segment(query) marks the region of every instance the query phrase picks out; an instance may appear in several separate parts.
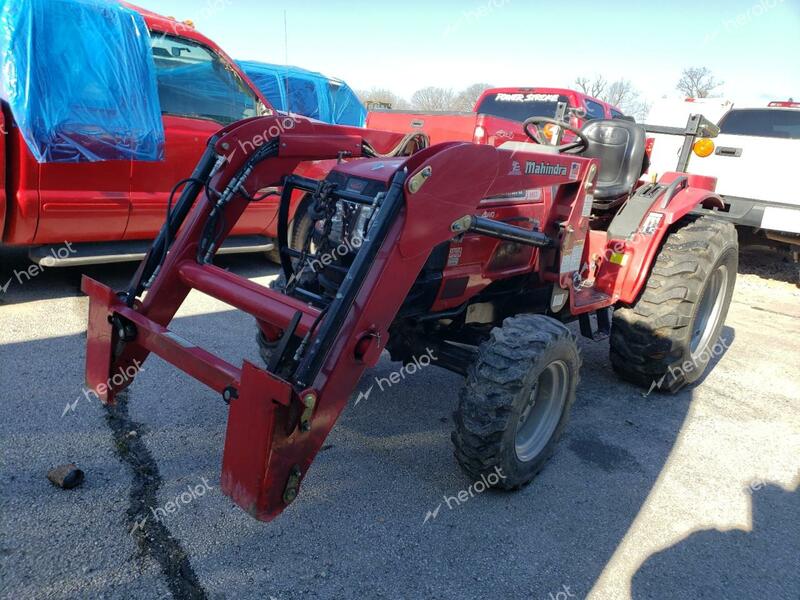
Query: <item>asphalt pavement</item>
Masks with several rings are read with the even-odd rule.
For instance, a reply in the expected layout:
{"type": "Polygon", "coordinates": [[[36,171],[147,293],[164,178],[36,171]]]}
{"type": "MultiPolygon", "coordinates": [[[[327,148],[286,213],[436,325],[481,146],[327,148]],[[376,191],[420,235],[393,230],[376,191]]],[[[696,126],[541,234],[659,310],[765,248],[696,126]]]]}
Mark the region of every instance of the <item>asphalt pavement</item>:
{"type": "MultiPolygon", "coordinates": [[[[431,366],[355,404],[355,394],[312,468],[295,503],[271,524],[255,521],[219,492],[219,477],[227,407],[215,393],[156,358],[149,359],[119,407],[110,411],[82,391],[87,299],[78,289],[81,272],[120,287],[135,265],[49,270],[23,283],[13,273],[28,267],[22,255],[4,255],[0,285],[12,277],[0,300],[0,597],[11,599],[121,598],[386,599],[753,598],[799,598],[800,590],[800,291],[792,281],[790,265],[774,269],[774,253],[746,252],[724,335],[728,346],[702,381],[673,396],[647,392],[617,380],[610,367],[607,342],[580,341],[585,364],[572,418],[554,458],[532,484],[518,493],[483,492],[457,498],[474,483],[457,467],[449,440],[460,377],[431,366]],[[68,491],[54,487],[45,477],[49,468],[74,461],[87,473],[84,485],[68,491]]],[[[180,335],[231,361],[258,360],[252,319],[208,297],[193,292],[172,327],[180,335]]],[[[222,265],[265,285],[277,272],[259,256],[225,258],[222,265]]],[[[384,356],[377,368],[364,376],[357,393],[401,367],[384,356]]]]}

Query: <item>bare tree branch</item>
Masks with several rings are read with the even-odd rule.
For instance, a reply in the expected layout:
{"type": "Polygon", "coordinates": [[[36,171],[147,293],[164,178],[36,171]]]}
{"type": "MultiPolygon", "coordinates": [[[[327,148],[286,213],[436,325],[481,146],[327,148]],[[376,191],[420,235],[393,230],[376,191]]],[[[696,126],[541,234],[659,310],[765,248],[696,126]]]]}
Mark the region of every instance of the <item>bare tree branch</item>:
{"type": "Polygon", "coordinates": [[[706,98],[711,96],[724,82],[715,79],[710,69],[706,67],[691,67],[683,70],[682,75],[676,87],[676,89],[682,92],[689,98],[706,98]]]}
{"type": "Polygon", "coordinates": [[[414,108],[419,110],[434,111],[441,111],[452,110],[453,103],[455,99],[455,94],[452,89],[440,88],[432,86],[418,90],[411,96],[411,102],[414,108]]]}
{"type": "Polygon", "coordinates": [[[650,107],[630,80],[622,79],[610,83],[600,75],[593,78],[585,77],[578,77],[575,82],[576,86],[585,94],[608,103],[619,108],[624,114],[635,117],[638,121],[644,119],[650,107]]]}
{"type": "Polygon", "coordinates": [[[597,98],[602,99],[601,97],[605,91],[608,84],[601,74],[593,79],[586,77],[578,77],[575,82],[578,87],[584,94],[597,98]]]}
{"type": "Polygon", "coordinates": [[[485,90],[494,87],[490,84],[484,83],[476,83],[468,87],[457,95],[453,103],[452,109],[460,111],[468,112],[473,110],[476,104],[478,99],[485,90]]]}

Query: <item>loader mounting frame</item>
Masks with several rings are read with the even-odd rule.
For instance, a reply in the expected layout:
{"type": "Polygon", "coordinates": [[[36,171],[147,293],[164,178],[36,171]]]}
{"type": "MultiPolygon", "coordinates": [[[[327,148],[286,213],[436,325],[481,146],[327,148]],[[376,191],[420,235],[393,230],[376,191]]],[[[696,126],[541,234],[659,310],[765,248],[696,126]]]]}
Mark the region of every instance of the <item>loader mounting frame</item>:
{"type": "MultiPolygon", "coordinates": [[[[250,152],[236,151],[278,124],[277,117],[262,117],[233,124],[210,140],[207,150],[127,289],[119,293],[85,276],[81,289],[90,296],[86,368],[86,383],[108,404],[132,381],[116,383],[110,375],[133,364],[142,364],[152,352],[217,392],[230,404],[220,486],[237,504],[259,520],[272,520],[296,498],[303,479],[366,368],[375,365],[387,343],[392,323],[433,248],[469,231],[567,254],[589,233],[584,211],[598,162],[588,158],[542,154],[511,155],[488,146],[454,143],[426,148],[409,157],[383,160],[378,153],[396,147],[402,135],[300,121],[292,130],[250,152]],[[256,201],[259,190],[285,187],[280,209],[283,269],[291,271],[291,251],[285,247],[288,201],[293,187],[314,184],[292,174],[302,162],[372,159],[372,171],[385,182],[385,191],[372,199],[377,211],[368,233],[334,300],[324,307],[261,286],[211,264],[215,253],[251,201],[256,201]],[[274,362],[265,370],[246,361],[238,368],[169,330],[168,326],[191,290],[200,291],[247,313],[282,334],[274,362]],[[562,219],[539,232],[502,223],[477,215],[482,199],[547,187],[560,189],[553,202],[562,219]],[[546,160],[553,172],[533,175],[519,170],[526,160],[546,160]],[[299,350],[288,341],[303,340],[299,350]]],[[[569,288],[573,272],[561,270],[554,284],[569,288]]],[[[333,190],[346,199],[350,191],[333,190]]]]}

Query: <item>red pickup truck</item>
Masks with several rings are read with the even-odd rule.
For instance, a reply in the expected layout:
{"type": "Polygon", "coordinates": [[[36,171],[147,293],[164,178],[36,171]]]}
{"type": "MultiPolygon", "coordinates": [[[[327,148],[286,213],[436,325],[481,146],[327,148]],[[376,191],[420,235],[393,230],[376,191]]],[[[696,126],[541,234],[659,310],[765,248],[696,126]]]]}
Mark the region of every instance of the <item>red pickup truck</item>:
{"type": "MultiPolygon", "coordinates": [[[[169,195],[175,183],[191,174],[210,137],[227,124],[246,118],[273,113],[269,103],[236,64],[212,41],[194,30],[193,26],[125,4],[141,14],[150,32],[166,140],[164,162],[119,161],[70,163],[38,163],[30,152],[5,103],[0,114],[0,245],[30,247],[32,261],[39,262],[45,257],[61,257],[55,264],[68,265],[129,260],[142,256],[164,222],[169,195]],[[211,98],[201,83],[169,77],[170,69],[184,65],[189,58],[197,65],[205,65],[217,85],[211,98]],[[77,250],[69,253],[53,253],[53,247],[63,247],[66,241],[77,250]]],[[[251,204],[234,230],[235,237],[223,252],[268,251],[275,233],[276,202],[266,201],[251,204]]]]}
{"type": "Polygon", "coordinates": [[[368,113],[367,128],[402,133],[418,131],[428,135],[432,144],[448,141],[463,141],[498,146],[507,141],[528,141],[522,129],[522,122],[532,116],[555,117],[558,102],[564,102],[570,108],[586,115],[584,119],[573,115],[573,126],[582,127],[584,120],[620,118],[624,115],[618,108],[576,91],[560,88],[538,87],[528,88],[513,87],[488,89],[479,98],[472,112],[408,112],[385,110],[374,110],[368,113]]]}

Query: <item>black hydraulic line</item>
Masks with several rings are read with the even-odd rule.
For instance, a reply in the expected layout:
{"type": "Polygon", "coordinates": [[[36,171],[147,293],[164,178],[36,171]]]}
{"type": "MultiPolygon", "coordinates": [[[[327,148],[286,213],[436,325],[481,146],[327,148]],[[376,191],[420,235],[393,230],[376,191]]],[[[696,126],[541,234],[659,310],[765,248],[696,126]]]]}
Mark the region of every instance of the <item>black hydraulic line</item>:
{"type": "Polygon", "coordinates": [[[278,238],[277,238],[280,261],[287,282],[289,281],[293,273],[291,258],[285,251],[289,247],[288,240],[288,225],[291,197],[294,189],[300,187],[293,183],[294,176],[288,176],[284,182],[284,186],[282,191],[278,214],[278,238]]]}
{"type": "Polygon", "coordinates": [[[319,331],[295,373],[294,381],[299,388],[306,388],[313,383],[330,351],[340,334],[341,329],[366,278],[373,266],[378,253],[402,209],[405,203],[404,186],[408,171],[404,170],[396,174],[368,232],[367,236],[327,312],[326,317],[320,325],[319,331]]]}
{"type": "Polygon", "coordinates": [[[482,217],[472,216],[469,222],[468,231],[507,241],[514,242],[537,247],[549,247],[554,244],[553,240],[548,236],[540,232],[529,230],[502,222],[482,217]]]}
{"type": "Polygon", "coordinates": [[[257,164],[277,155],[278,151],[279,140],[274,140],[259,147],[248,159],[230,180],[226,188],[220,195],[208,216],[204,230],[198,246],[198,262],[203,263],[211,262],[220,242],[220,233],[224,228],[224,211],[229,202],[237,195],[242,195],[245,183],[257,164]],[[223,225],[217,233],[217,225],[221,218],[223,225]]]}
{"type": "Polygon", "coordinates": [[[182,225],[203,188],[216,164],[219,157],[214,149],[219,136],[213,136],[209,141],[205,151],[191,176],[178,201],[170,213],[169,221],[164,224],[145,258],[140,265],[130,283],[124,299],[129,307],[133,307],[135,300],[144,290],[144,286],[151,278],[160,265],[167,248],[168,241],[173,239],[182,225]]]}

